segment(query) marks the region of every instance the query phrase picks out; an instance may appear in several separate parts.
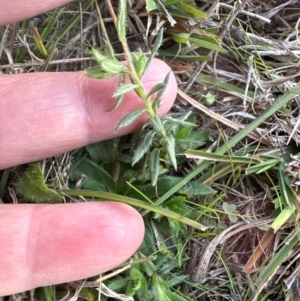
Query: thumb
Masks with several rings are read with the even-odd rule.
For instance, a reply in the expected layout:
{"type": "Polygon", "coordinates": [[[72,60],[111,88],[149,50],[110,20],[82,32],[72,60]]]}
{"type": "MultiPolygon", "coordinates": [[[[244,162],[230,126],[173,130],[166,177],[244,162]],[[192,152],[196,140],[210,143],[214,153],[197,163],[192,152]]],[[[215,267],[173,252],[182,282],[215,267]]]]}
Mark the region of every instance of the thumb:
{"type": "Polygon", "coordinates": [[[96,275],[116,267],[130,257],[138,248],[143,238],[144,228],[141,216],[132,208],[124,204],[111,202],[103,202],[99,203],[91,203],[52,205],[0,205],[0,235],[1,239],[0,258],[0,296],[7,295],[31,289],[36,287],[68,282],[96,275]]]}

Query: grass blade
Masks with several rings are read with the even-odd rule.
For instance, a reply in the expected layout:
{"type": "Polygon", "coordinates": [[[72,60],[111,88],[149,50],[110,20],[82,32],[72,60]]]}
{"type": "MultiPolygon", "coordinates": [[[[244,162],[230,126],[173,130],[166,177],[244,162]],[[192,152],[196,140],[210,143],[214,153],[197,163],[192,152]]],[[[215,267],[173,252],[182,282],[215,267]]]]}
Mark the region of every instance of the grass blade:
{"type": "Polygon", "coordinates": [[[145,209],[165,216],[186,224],[202,231],[206,231],[207,227],[197,222],[190,219],[170,210],[138,200],[120,195],[104,192],[89,190],[80,189],[76,190],[77,189],[72,189],[68,190],[59,191],[67,195],[74,196],[78,196],[91,197],[120,202],[133,206],[145,209]]]}
{"type": "MultiPolygon", "coordinates": [[[[223,154],[236,145],[240,140],[244,138],[250,133],[254,130],[263,122],[286,104],[300,93],[300,85],[298,84],[293,88],[285,93],[281,96],[269,107],[259,116],[254,120],[246,127],[239,132],[223,145],[214,152],[218,154],[223,154]]],[[[154,204],[158,205],[162,203],[175,193],[182,187],[195,177],[211,164],[206,161],[201,164],[188,175],[179,183],[158,199],[154,204]]]]}

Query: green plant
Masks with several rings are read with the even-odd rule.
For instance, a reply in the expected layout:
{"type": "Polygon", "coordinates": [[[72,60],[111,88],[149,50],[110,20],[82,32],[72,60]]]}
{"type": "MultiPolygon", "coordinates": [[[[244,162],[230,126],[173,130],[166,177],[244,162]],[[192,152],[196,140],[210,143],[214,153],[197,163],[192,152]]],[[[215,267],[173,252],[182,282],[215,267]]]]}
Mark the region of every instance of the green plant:
{"type": "MultiPolygon", "coordinates": [[[[91,201],[108,198],[133,205],[142,213],[146,226],[146,236],[143,245],[133,258],[131,267],[121,275],[104,281],[111,289],[139,300],[189,300],[187,296],[202,300],[281,300],[297,296],[296,258],[299,241],[299,161],[297,157],[299,141],[299,106],[297,98],[299,93],[297,61],[297,39],[298,17],[292,4],[275,8],[276,2],[258,5],[241,0],[231,7],[226,1],[181,1],[177,0],[157,1],[150,0],[127,3],[134,6],[126,8],[126,2],[120,1],[118,17],[114,15],[112,3],[116,12],[117,3],[106,2],[99,8],[96,1],[88,0],[82,7],[82,13],[68,13],[61,8],[42,17],[42,21],[31,29],[32,22],[28,20],[15,25],[19,39],[26,39],[32,53],[40,59],[47,58],[37,64],[39,70],[61,69],[53,59],[74,57],[73,49],[78,49],[77,57],[91,65],[90,58],[81,56],[93,46],[92,52],[98,66],[87,68],[87,75],[96,78],[119,76],[121,85],[114,93],[116,101],[110,106],[113,111],[124,101],[123,95],[130,91],[138,94],[143,101],[145,108],[128,115],[117,127],[125,127],[141,114],[148,114],[150,120],[134,135],[90,145],[71,154],[67,164],[56,157],[55,163],[43,162],[43,174],[36,181],[61,192],[61,187],[69,187],[63,192],[67,195],[87,197],[91,201]],[[156,121],[157,108],[168,79],[154,87],[153,93],[145,94],[140,78],[155,55],[170,64],[180,82],[179,97],[182,102],[177,102],[170,115],[156,121]],[[104,46],[94,44],[98,37],[87,28],[97,11],[101,28],[99,41],[105,40],[104,46]],[[84,38],[86,28],[94,40],[84,39],[73,46],[71,54],[66,50],[73,30],[84,38]],[[55,165],[68,167],[65,177],[52,171],[55,165]],[[108,17],[110,11],[121,42],[114,40],[114,31],[108,17]],[[138,45],[142,49],[147,49],[147,56],[139,49],[131,54],[129,47],[138,45]],[[266,17],[279,9],[269,26],[266,17]],[[195,282],[187,281],[186,271],[195,282]],[[120,63],[117,58],[125,57],[126,62],[120,63]],[[65,26],[55,28],[56,21],[65,26]],[[193,269],[188,268],[192,261],[193,269]]],[[[9,49],[15,63],[26,62],[25,70],[30,72],[32,57],[17,40],[6,42],[3,49],[9,49]]],[[[70,292],[92,301],[99,295],[95,288],[83,287],[70,292]]],[[[42,293],[35,293],[35,298],[61,298],[54,286],[43,289],[42,293]]],[[[6,197],[6,186],[11,180],[8,169],[1,174],[0,193],[6,197]]],[[[74,64],[64,63],[68,70],[84,69],[90,65],[74,64]]],[[[15,66],[2,55],[1,59],[11,71],[15,66]]],[[[30,201],[36,201],[35,189],[41,188],[32,187],[30,201]]],[[[27,176],[21,172],[29,185],[36,178],[27,176]]],[[[71,11],[79,11],[74,1],[71,11]]],[[[40,195],[46,203],[51,199],[40,195]]]]}
{"type": "Polygon", "coordinates": [[[176,258],[176,254],[180,245],[176,245],[176,240],[178,243],[181,234],[170,231],[168,224],[166,220],[152,222],[146,222],[146,232],[144,241],[140,249],[133,257],[133,261],[131,269],[126,272],[122,277],[108,281],[108,287],[115,291],[125,290],[127,296],[134,296],[135,300],[172,301],[186,301],[191,300],[187,297],[182,295],[176,288],[180,284],[188,277],[179,271],[182,263],[182,259],[176,258]],[[159,244],[159,248],[157,250],[157,244],[159,244]],[[165,240],[163,237],[167,237],[165,240]]]}
{"type": "MultiPolygon", "coordinates": [[[[147,154],[152,185],[156,185],[160,172],[159,168],[161,159],[167,162],[166,167],[168,170],[170,165],[176,170],[178,165],[176,157],[176,141],[175,132],[178,125],[189,127],[194,125],[186,121],[191,112],[188,112],[181,117],[176,119],[169,116],[162,119],[158,116],[158,109],[160,105],[162,96],[168,84],[170,74],[167,74],[163,82],[156,84],[147,94],[142,82],[142,77],[160,48],[163,38],[164,30],[160,29],[157,35],[156,40],[148,57],[145,54],[141,49],[135,52],[130,52],[126,37],[127,15],[127,0],[120,0],[118,6],[118,16],[116,16],[110,1],[107,1],[108,8],[116,27],[119,40],[122,46],[126,60],[126,64],[123,64],[117,60],[103,21],[100,11],[98,10],[99,19],[101,27],[105,36],[105,55],[95,49],[92,50],[93,55],[99,66],[88,67],[86,75],[93,78],[107,78],[118,75],[120,79],[120,85],[113,95],[117,100],[110,110],[116,109],[123,101],[126,93],[133,91],[138,95],[144,103],[145,108],[135,110],[123,118],[115,129],[118,130],[129,125],[137,119],[141,115],[146,113],[149,117],[149,122],[143,127],[148,130],[143,133],[132,160],[133,165],[138,162],[147,154]],[[126,76],[130,78],[130,83],[126,83],[126,76]]],[[[203,39],[201,46],[218,51],[226,52],[219,44],[217,38],[208,35],[204,36],[199,35],[195,37],[191,34],[186,34],[195,44],[199,39],[203,39]]],[[[204,19],[206,14],[187,4],[177,3],[176,5],[185,12],[204,19]]],[[[147,5],[156,9],[158,7],[151,2],[147,5]]],[[[164,5],[161,2],[159,7],[165,11],[164,5]]],[[[171,35],[175,37],[176,33],[171,35]]],[[[177,41],[181,43],[184,41],[177,41]]]]}
{"type": "MultiPolygon", "coordinates": [[[[134,53],[130,53],[126,37],[127,1],[120,0],[118,8],[118,18],[115,14],[110,2],[108,1],[110,12],[116,26],[119,40],[121,42],[126,60],[126,66],[117,60],[109,39],[108,35],[106,34],[106,56],[93,48],[93,54],[95,59],[100,65],[87,69],[87,76],[100,79],[119,75],[120,81],[120,86],[115,92],[113,96],[116,98],[116,102],[111,109],[116,109],[122,102],[125,94],[131,91],[135,91],[139,96],[145,105],[145,109],[138,109],[132,112],[123,118],[115,129],[118,130],[129,125],[133,122],[140,116],[145,113],[149,115],[149,121],[154,131],[146,135],[132,164],[137,163],[150,146],[154,135],[159,135],[162,147],[166,150],[170,161],[173,167],[177,170],[177,164],[175,152],[175,140],[171,130],[167,131],[158,115],[157,110],[160,105],[161,97],[167,86],[170,74],[168,74],[163,82],[155,85],[148,94],[142,83],[141,79],[161,45],[163,36],[163,30],[159,31],[156,41],[148,59],[141,49],[134,53]],[[125,82],[126,75],[129,76],[131,83],[127,84],[125,82]]],[[[159,157],[159,153],[157,149],[150,154],[152,180],[154,185],[157,179],[158,173],[157,169],[159,157]]],[[[106,32],[105,26],[101,23],[103,31],[106,32]]]]}

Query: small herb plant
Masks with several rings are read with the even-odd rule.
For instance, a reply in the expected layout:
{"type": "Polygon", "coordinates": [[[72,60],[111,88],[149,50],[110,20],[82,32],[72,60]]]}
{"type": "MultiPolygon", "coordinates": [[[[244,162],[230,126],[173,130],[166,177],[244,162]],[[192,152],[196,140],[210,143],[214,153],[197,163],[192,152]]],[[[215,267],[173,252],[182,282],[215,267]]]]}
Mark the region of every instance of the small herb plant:
{"type": "MultiPolygon", "coordinates": [[[[100,79],[107,78],[118,75],[120,79],[120,85],[113,95],[117,100],[110,110],[116,109],[123,101],[125,94],[131,91],[135,91],[144,103],[146,108],[138,109],[130,113],[122,119],[115,129],[118,130],[131,124],[140,116],[145,113],[149,115],[149,121],[153,130],[148,131],[142,140],[138,148],[134,157],[133,164],[137,163],[149,149],[155,136],[159,137],[161,148],[166,150],[169,161],[176,171],[177,165],[175,150],[175,140],[172,131],[172,127],[166,128],[166,124],[160,118],[157,111],[160,105],[162,97],[168,83],[170,74],[167,74],[163,82],[156,84],[147,94],[142,82],[142,78],[162,43],[163,35],[163,30],[161,29],[158,34],[152,50],[148,58],[140,48],[137,52],[130,53],[126,37],[127,9],[127,0],[120,0],[118,8],[118,16],[116,16],[110,2],[108,2],[109,10],[116,26],[119,40],[121,42],[126,60],[126,66],[117,60],[101,16],[99,12],[100,23],[106,39],[105,55],[95,49],[92,50],[95,59],[99,65],[94,67],[88,68],[86,74],[88,77],[100,79]],[[130,79],[131,83],[125,83],[126,74],[130,79]]],[[[152,184],[156,185],[158,174],[157,166],[159,165],[159,158],[160,148],[155,148],[151,153],[149,159],[150,160],[152,184]]]]}

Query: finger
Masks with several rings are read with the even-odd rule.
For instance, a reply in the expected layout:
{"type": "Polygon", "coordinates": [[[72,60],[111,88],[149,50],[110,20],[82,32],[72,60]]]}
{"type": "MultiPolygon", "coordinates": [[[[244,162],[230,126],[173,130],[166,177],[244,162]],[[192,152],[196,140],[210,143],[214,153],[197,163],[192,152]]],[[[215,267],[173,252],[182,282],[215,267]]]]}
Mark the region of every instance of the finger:
{"type": "MultiPolygon", "coordinates": [[[[113,92],[117,89],[119,82],[118,77],[103,80],[87,79],[83,72],[71,73],[38,73],[0,76],[0,169],[52,156],[98,141],[112,138],[132,132],[142,125],[148,115],[144,115],[131,125],[115,132],[116,125],[129,113],[139,108],[143,108],[144,104],[134,92],[127,93],[122,104],[115,110],[108,112],[116,100],[112,98],[113,92]]],[[[163,80],[170,69],[165,63],[159,60],[154,60],[143,78],[143,83],[148,91],[156,84],[163,80]]],[[[172,73],[159,110],[160,114],[165,114],[171,107],[175,99],[177,92],[176,78],[172,73]]]]}
{"type": "Polygon", "coordinates": [[[0,1],[0,25],[17,22],[53,9],[56,7],[60,6],[72,1],[73,0],[50,0],[46,1],[32,0],[12,0],[8,1],[0,1]]]}
{"type": "Polygon", "coordinates": [[[0,258],[0,296],[7,295],[31,289],[36,287],[73,281],[93,276],[116,267],[130,257],[138,248],[143,238],[144,230],[142,219],[135,209],[120,203],[103,202],[99,203],[70,204],[56,205],[0,205],[0,235],[1,239],[0,258]]]}

